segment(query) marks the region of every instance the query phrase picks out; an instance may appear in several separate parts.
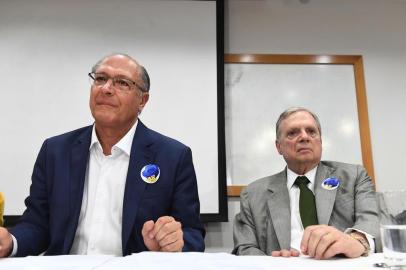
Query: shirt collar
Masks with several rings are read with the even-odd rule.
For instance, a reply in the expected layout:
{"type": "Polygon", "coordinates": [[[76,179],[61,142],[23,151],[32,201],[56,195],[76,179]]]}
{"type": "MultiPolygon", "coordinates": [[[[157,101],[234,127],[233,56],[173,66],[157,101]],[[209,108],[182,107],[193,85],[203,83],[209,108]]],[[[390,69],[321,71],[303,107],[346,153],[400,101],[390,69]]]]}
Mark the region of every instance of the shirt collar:
{"type": "MultiPolygon", "coordinates": [[[[138,122],[138,120],[136,120],[136,121],[129,131],[121,138],[119,142],[117,142],[112,148],[112,152],[114,148],[118,148],[129,156],[130,157],[132,144],[138,122]]],[[[90,149],[96,145],[101,149],[101,145],[98,138],[96,134],[95,125],[96,124],[93,124],[92,133],[91,143],[89,149],[90,149]]]]}
{"type": "MultiPolygon", "coordinates": [[[[289,189],[293,186],[296,179],[299,175],[294,172],[287,167],[287,186],[289,189]]],[[[309,180],[312,185],[313,185],[315,181],[315,178],[318,166],[316,166],[316,167],[309,171],[303,176],[306,176],[309,180]]]]}

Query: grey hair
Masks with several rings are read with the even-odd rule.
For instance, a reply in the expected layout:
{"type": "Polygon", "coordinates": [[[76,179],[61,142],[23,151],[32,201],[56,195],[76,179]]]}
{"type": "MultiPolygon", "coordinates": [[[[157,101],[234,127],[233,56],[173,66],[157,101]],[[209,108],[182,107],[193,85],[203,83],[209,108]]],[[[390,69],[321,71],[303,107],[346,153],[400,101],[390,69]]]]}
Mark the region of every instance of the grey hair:
{"type": "Polygon", "coordinates": [[[319,119],[316,114],[309,110],[303,107],[291,107],[282,112],[278,119],[276,123],[276,139],[279,140],[281,135],[280,126],[283,120],[284,120],[294,113],[302,111],[309,113],[314,119],[316,123],[316,124],[321,137],[321,127],[319,119]]]}
{"type": "Polygon", "coordinates": [[[140,65],[136,60],[127,54],[121,53],[114,53],[104,57],[100,60],[94,65],[93,66],[91,70],[92,72],[96,72],[104,60],[112,56],[120,55],[125,57],[129,59],[135,63],[140,67],[139,76],[141,79],[143,85],[141,90],[144,92],[149,92],[150,88],[150,78],[148,73],[144,66],[140,65]]]}

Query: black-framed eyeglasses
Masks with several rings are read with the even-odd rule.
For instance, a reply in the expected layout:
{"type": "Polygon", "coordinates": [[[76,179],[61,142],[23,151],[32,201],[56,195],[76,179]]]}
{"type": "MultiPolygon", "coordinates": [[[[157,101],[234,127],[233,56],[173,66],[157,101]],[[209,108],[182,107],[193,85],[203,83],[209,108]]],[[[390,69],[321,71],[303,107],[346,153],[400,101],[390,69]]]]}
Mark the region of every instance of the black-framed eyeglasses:
{"type": "Polygon", "coordinates": [[[122,77],[116,76],[118,77],[111,77],[108,75],[104,73],[98,73],[92,72],[87,74],[90,77],[92,85],[100,87],[103,86],[111,79],[112,81],[112,86],[116,89],[123,91],[130,91],[134,89],[135,88],[137,88],[143,92],[144,92],[143,88],[133,81],[122,77]]]}

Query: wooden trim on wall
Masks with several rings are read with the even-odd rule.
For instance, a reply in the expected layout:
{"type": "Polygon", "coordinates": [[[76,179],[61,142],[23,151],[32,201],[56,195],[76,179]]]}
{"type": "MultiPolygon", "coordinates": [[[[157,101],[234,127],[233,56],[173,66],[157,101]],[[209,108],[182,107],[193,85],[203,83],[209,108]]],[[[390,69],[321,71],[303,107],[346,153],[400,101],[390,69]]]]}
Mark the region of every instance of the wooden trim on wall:
{"type": "Polygon", "coordinates": [[[363,163],[369,175],[372,179],[375,186],[375,180],[372,149],[370,133],[369,121],[366,91],[364,75],[363,62],[362,56],[358,56],[360,57],[355,61],[354,66],[354,70],[356,90],[357,104],[359,124],[361,143],[361,147],[363,163]]]}
{"type": "MultiPolygon", "coordinates": [[[[359,125],[361,148],[363,164],[372,180],[375,185],[375,180],[371,142],[366,92],[363,64],[363,60],[361,55],[312,55],[278,54],[225,54],[225,64],[235,63],[252,64],[336,64],[354,65],[354,75],[359,125]]],[[[239,197],[242,189],[246,186],[238,185],[229,185],[227,188],[227,195],[230,197],[239,197]]]]}
{"type": "Polygon", "coordinates": [[[245,186],[243,185],[228,185],[227,188],[227,193],[228,197],[239,197],[242,190],[245,186]]]}

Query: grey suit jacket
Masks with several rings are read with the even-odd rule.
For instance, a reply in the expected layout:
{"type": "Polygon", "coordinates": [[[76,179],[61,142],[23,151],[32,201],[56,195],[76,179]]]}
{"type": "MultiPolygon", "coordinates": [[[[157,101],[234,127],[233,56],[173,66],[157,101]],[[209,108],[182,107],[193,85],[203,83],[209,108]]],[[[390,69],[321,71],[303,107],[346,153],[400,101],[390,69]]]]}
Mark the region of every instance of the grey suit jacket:
{"type": "MultiPolygon", "coordinates": [[[[234,254],[247,255],[270,255],[273,250],[290,249],[291,233],[290,199],[287,187],[287,176],[286,169],[277,174],[257,180],[246,187],[241,194],[241,208],[240,213],[236,215],[234,222],[234,254]]],[[[319,224],[327,224],[343,231],[348,228],[353,228],[361,230],[371,235],[375,238],[376,251],[381,250],[377,204],[374,188],[370,178],[362,166],[326,161],[321,161],[317,170],[314,189],[316,201],[316,207],[319,224]],[[321,187],[323,180],[330,177],[338,178],[340,182],[339,188],[332,190],[327,190],[321,187]]]]}

